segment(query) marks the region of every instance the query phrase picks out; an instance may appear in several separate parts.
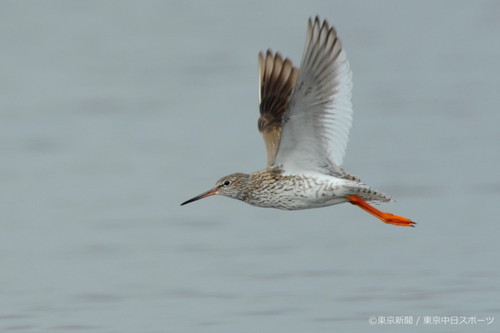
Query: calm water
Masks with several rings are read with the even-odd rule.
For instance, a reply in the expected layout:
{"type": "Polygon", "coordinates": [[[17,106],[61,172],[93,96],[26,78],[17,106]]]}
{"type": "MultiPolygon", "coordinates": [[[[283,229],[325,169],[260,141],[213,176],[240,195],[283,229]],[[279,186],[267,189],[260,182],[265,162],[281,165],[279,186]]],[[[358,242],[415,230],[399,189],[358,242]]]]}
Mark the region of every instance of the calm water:
{"type": "Polygon", "coordinates": [[[496,332],[500,331],[499,201],[500,45],[499,3],[494,1],[340,2],[324,1],[275,3],[257,0],[241,4],[231,2],[107,1],[1,1],[0,6],[1,69],[0,84],[0,224],[0,331],[5,332],[386,332],[496,332]],[[398,201],[382,208],[414,219],[420,224],[414,229],[386,226],[350,204],[295,213],[261,209],[223,198],[211,198],[180,208],[179,203],[211,187],[220,176],[237,171],[251,172],[265,165],[264,147],[257,132],[257,51],[272,47],[300,62],[308,17],[318,13],[337,25],[353,67],[355,119],[344,167],[378,189],[391,193],[398,201]],[[495,318],[493,323],[422,325],[425,316],[495,318]],[[411,316],[414,325],[369,325],[370,316],[411,316]]]}

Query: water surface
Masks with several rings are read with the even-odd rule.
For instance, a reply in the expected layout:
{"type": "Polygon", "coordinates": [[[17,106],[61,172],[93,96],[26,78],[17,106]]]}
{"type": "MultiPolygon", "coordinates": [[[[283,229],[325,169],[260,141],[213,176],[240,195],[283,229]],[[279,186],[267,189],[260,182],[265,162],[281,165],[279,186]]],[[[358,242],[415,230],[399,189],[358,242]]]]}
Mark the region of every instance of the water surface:
{"type": "Polygon", "coordinates": [[[24,332],[381,332],[389,329],[405,332],[497,332],[500,319],[498,254],[500,179],[498,175],[500,124],[499,3],[491,1],[391,2],[361,3],[324,1],[275,3],[123,1],[116,2],[76,1],[23,2],[7,1],[0,4],[2,51],[0,146],[1,215],[0,252],[0,330],[24,332]],[[398,201],[382,208],[418,221],[416,229],[387,226],[351,205],[296,212],[260,209],[224,198],[211,198],[180,208],[179,203],[211,187],[220,176],[235,171],[251,172],[265,166],[264,148],[257,131],[257,52],[272,46],[299,63],[305,36],[307,17],[318,13],[333,22],[339,30],[353,68],[355,117],[344,167],[369,184],[394,196],[398,201]],[[414,325],[423,316],[459,316],[496,317],[491,325],[414,325]],[[413,316],[413,325],[369,325],[370,316],[413,316]]]}

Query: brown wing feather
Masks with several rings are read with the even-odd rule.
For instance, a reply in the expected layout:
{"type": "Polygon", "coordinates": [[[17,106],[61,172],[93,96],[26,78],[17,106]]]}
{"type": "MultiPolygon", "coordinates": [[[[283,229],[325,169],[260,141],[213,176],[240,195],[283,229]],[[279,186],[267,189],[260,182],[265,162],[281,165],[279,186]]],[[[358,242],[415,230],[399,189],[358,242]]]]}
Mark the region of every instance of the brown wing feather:
{"type": "Polygon", "coordinates": [[[298,69],[294,67],[291,61],[287,58],[283,59],[279,53],[274,54],[268,49],[265,56],[259,52],[259,92],[260,114],[258,122],[258,127],[264,139],[267,152],[267,162],[268,166],[273,164],[279,144],[283,114],[288,106],[291,94],[295,85],[298,73],[298,69]]]}

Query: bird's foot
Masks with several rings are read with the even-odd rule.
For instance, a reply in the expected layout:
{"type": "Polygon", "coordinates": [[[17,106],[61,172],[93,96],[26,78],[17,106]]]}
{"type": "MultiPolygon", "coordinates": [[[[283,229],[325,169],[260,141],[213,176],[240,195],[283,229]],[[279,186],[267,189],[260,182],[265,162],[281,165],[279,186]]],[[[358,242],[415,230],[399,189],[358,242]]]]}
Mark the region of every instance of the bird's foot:
{"type": "Polygon", "coordinates": [[[347,198],[351,204],[355,205],[381,220],[383,222],[389,224],[401,226],[414,227],[416,223],[409,219],[405,217],[400,216],[389,213],[383,212],[370,205],[358,196],[354,195],[352,196],[348,196],[347,198]]]}

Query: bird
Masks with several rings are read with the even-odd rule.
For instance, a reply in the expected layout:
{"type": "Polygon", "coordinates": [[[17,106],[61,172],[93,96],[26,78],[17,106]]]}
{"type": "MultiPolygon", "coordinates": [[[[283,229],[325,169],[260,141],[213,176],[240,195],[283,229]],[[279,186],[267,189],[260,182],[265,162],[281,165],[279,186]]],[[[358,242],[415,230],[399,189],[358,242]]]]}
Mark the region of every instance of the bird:
{"type": "Polygon", "coordinates": [[[405,217],[381,211],[370,204],[393,201],[390,196],[367,185],[358,178],[341,168],[348,140],[348,136],[352,122],[352,74],[348,60],[336,30],[326,19],[322,20],[317,16],[308,20],[306,41],[300,67],[295,67],[290,59],[270,50],[258,53],[259,73],[259,111],[258,128],[264,140],[267,153],[267,167],[252,173],[233,173],[219,179],[213,188],[182,203],[184,205],[210,196],[219,195],[240,200],[254,206],[287,210],[297,210],[323,207],[344,203],[355,205],[387,224],[413,227],[415,222],[405,217]]]}

